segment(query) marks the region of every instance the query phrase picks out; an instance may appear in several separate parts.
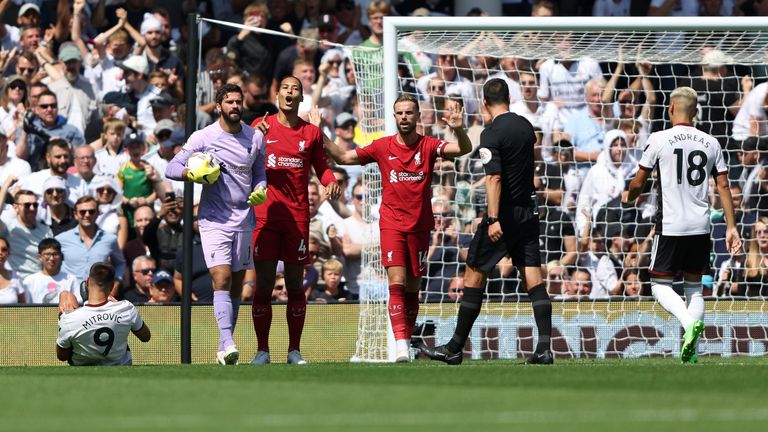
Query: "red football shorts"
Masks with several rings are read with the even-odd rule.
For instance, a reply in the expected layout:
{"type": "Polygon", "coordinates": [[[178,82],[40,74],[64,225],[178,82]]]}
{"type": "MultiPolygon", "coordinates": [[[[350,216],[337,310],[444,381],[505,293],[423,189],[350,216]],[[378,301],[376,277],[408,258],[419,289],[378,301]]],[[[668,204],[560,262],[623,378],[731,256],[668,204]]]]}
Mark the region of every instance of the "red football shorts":
{"type": "Polygon", "coordinates": [[[311,263],[308,250],[309,240],[309,222],[298,222],[290,220],[266,220],[257,218],[256,226],[253,236],[254,261],[273,260],[281,260],[287,264],[296,264],[305,265],[311,263]]]}
{"type": "Polygon", "coordinates": [[[380,233],[380,240],[382,255],[382,264],[385,268],[393,266],[403,266],[410,270],[413,276],[420,277],[426,273],[426,260],[430,239],[430,231],[414,232],[401,232],[396,230],[382,229],[380,233]]]}

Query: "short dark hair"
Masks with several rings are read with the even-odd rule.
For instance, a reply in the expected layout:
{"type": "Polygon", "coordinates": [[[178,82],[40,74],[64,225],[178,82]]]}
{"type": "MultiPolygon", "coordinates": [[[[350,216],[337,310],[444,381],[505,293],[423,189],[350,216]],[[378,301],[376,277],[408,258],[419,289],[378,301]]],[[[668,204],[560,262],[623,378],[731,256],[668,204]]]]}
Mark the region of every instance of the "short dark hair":
{"type": "Polygon", "coordinates": [[[110,263],[104,262],[97,262],[91,266],[89,273],[89,279],[103,290],[107,292],[112,289],[115,279],[115,269],[110,263]]]}
{"type": "Polygon", "coordinates": [[[499,78],[493,78],[485,83],[483,86],[483,97],[485,100],[486,104],[490,106],[509,103],[509,89],[507,83],[503,80],[499,78]]]}
{"type": "Polygon", "coordinates": [[[282,84],[286,79],[294,79],[298,83],[300,91],[301,91],[303,95],[303,84],[302,84],[300,79],[292,75],[286,75],[281,79],[279,84],[278,91],[282,84]]]}
{"type": "Polygon", "coordinates": [[[53,249],[60,253],[61,253],[61,245],[59,241],[54,238],[45,238],[39,243],[38,248],[38,253],[41,254],[48,249],[53,249]]]}
{"type": "Polygon", "coordinates": [[[71,150],[70,144],[66,140],[59,138],[54,138],[49,141],[46,147],[46,153],[51,153],[54,148],[60,148],[69,151],[71,150]]]}
{"type": "Polygon", "coordinates": [[[47,90],[39,94],[38,97],[41,98],[44,96],[53,96],[58,102],[58,98],[56,94],[49,89],[47,89],[47,90]]]}
{"type": "Polygon", "coordinates": [[[410,102],[414,104],[416,108],[416,111],[419,112],[419,103],[418,99],[414,96],[410,94],[400,94],[395,101],[393,105],[393,106],[401,102],[410,102]]]}
{"type": "Polygon", "coordinates": [[[230,93],[239,93],[243,97],[243,91],[238,85],[234,84],[225,84],[215,93],[215,101],[217,104],[221,104],[226,95],[230,93]]]}
{"type": "Polygon", "coordinates": [[[37,196],[33,191],[26,189],[22,189],[18,191],[17,191],[14,196],[14,203],[18,203],[18,200],[19,196],[23,195],[27,195],[35,197],[37,201],[37,196]]]}

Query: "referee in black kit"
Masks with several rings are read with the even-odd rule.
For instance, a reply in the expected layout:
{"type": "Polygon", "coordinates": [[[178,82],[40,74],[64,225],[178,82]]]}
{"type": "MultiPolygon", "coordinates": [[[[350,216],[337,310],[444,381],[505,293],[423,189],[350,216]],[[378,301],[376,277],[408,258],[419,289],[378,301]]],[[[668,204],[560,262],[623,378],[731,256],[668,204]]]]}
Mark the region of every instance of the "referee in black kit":
{"type": "Polygon", "coordinates": [[[464,279],[464,294],[460,305],[455,333],[448,344],[436,347],[433,351],[422,347],[423,352],[432,359],[455,365],[462,363],[465,342],[480,311],[488,274],[505,255],[511,256],[514,265],[521,269],[523,286],[527,288],[538,330],[539,338],[534,354],[526,360],[525,364],[553,364],[553,357],[550,347],[552,305],[541,276],[540,262],[538,209],[533,182],[534,172],[534,146],[536,139],[532,125],[524,118],[509,111],[509,90],[506,82],[500,79],[490,79],[483,87],[483,102],[493,119],[491,124],[482,132],[479,152],[486,174],[487,207],[486,218],[479,226],[470,245],[464,279]]]}

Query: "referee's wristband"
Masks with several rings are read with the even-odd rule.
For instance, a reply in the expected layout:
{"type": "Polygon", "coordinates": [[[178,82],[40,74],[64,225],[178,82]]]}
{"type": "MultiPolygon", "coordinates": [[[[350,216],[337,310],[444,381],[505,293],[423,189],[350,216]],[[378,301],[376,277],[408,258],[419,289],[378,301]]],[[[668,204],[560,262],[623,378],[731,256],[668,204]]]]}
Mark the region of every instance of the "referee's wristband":
{"type": "Polygon", "coordinates": [[[489,226],[499,221],[497,217],[487,217],[486,220],[486,224],[489,226]]]}

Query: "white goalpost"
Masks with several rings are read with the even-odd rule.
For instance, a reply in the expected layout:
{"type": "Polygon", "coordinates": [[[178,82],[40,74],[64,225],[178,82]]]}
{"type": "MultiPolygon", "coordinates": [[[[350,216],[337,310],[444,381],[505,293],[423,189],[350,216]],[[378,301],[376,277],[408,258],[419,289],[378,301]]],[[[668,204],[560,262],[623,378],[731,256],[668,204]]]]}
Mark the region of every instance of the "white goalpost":
{"type": "MultiPolygon", "coordinates": [[[[678,85],[700,85],[705,54],[717,49],[729,74],[717,88],[704,80],[699,101],[710,106],[700,114],[700,125],[717,137],[736,163],[743,139],[734,139],[732,100],[746,97],[741,78],[748,73],[757,83],[768,80],[768,18],[716,18],[480,17],[385,17],[384,22],[384,46],[382,51],[361,51],[349,46],[344,50],[354,61],[362,129],[373,136],[397,132],[391,108],[399,93],[412,93],[422,100],[422,132],[450,139],[440,122],[441,113],[453,90],[465,106],[474,147],[483,125],[481,87],[490,76],[507,73],[507,79],[517,82],[522,74],[534,77],[542,86],[540,69],[546,61],[575,62],[588,58],[602,65],[601,75],[612,89],[603,93],[616,116],[608,118],[606,130],[627,127],[635,146],[629,152],[637,156],[648,133],[667,127],[664,112],[669,92],[678,85]],[[448,92],[432,95],[429,78],[419,78],[416,73],[439,60],[452,62],[436,66],[454,70],[455,78],[435,77],[448,92]],[[634,115],[623,114],[624,104],[638,105],[634,115]],[[632,103],[619,101],[621,95],[631,95],[632,103]],[[499,66],[504,61],[518,69],[499,66]]],[[[655,303],[644,285],[656,191],[650,191],[630,218],[611,201],[593,212],[591,224],[616,254],[616,281],[622,292],[599,298],[566,296],[562,291],[553,303],[553,349],[559,357],[616,357],[677,356],[682,332],[677,322],[655,303]],[[629,285],[638,283],[641,295],[630,295],[629,285]]],[[[440,166],[433,186],[435,206],[441,206],[454,233],[434,236],[441,243],[431,248],[418,323],[430,330],[424,339],[429,344],[444,344],[452,335],[458,303],[455,275],[462,266],[464,252],[485,202],[481,167],[473,155],[440,166]]],[[[700,355],[764,355],[768,349],[768,318],[763,288],[749,291],[749,276],[755,272],[717,248],[722,220],[713,219],[714,247],[705,316],[706,330],[698,348],[700,355]],[[742,280],[723,279],[723,269],[741,272],[742,280]]],[[[484,305],[465,352],[471,358],[519,358],[531,353],[537,331],[526,295],[519,287],[519,279],[509,265],[492,274],[484,305]]],[[[392,337],[386,307],[388,293],[376,235],[371,235],[362,256],[359,332],[354,361],[393,361],[392,337]]],[[[591,266],[587,258],[558,267],[551,262],[573,260],[573,249],[561,240],[573,236],[578,244],[586,219],[580,215],[578,199],[559,203],[543,198],[547,184],[539,187],[541,206],[549,214],[565,214],[554,223],[542,222],[541,243],[554,272],[591,266]],[[548,249],[554,243],[561,253],[548,249]]],[[[557,159],[555,142],[571,130],[559,105],[536,112],[541,141],[538,181],[560,181],[565,190],[571,180],[546,174],[557,159]]],[[[374,222],[381,194],[379,172],[370,166],[363,175],[367,190],[364,220],[374,222]]],[[[763,193],[757,189],[740,215],[743,232],[751,236],[763,193]]],[[[570,88],[563,94],[567,103],[582,107],[586,101],[572,98],[584,89],[570,88]]],[[[593,256],[591,231],[580,256],[593,256]]],[[[565,291],[565,286],[552,278],[547,265],[547,285],[565,291]]],[[[713,196],[712,206],[716,211],[720,205],[713,196]]],[[[588,167],[577,180],[583,183],[588,167]]],[[[592,285],[605,282],[591,277],[592,285]]],[[[560,84],[548,81],[551,90],[560,84]]],[[[596,76],[584,78],[580,86],[596,76]]]]}

